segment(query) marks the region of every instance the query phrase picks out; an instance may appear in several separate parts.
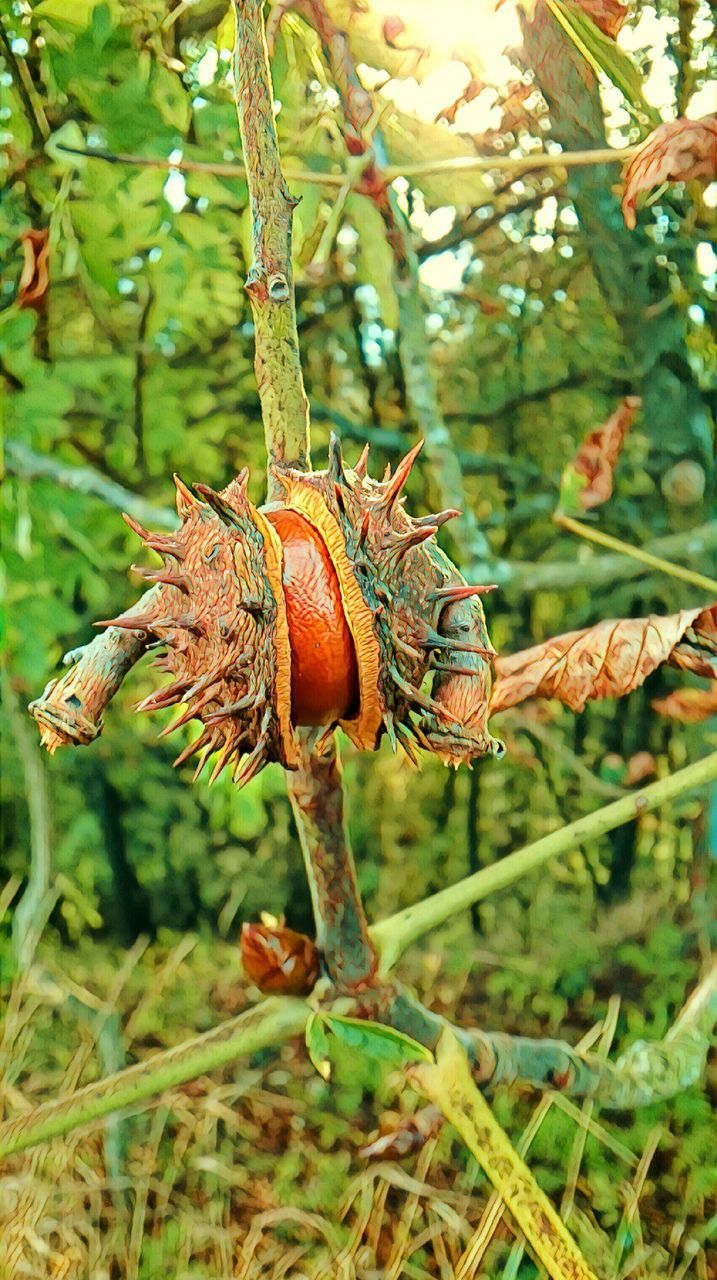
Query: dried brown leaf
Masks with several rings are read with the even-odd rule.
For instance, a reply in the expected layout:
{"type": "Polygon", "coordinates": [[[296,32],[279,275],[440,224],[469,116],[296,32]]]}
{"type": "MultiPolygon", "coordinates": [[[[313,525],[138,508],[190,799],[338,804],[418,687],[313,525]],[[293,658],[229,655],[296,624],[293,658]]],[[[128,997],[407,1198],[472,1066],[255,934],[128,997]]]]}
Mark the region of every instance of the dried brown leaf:
{"type": "Polygon", "coordinates": [[[717,119],[710,115],[697,120],[691,120],[685,117],[660,125],[648,137],[623,171],[623,188],[622,211],[625,222],[630,230],[636,227],[636,199],[639,192],[648,191],[668,181],[686,181],[696,178],[714,180],[717,168],[717,119]]]}
{"type": "Polygon", "coordinates": [[[603,426],[587,435],[574,460],[565,468],[561,483],[560,509],[566,514],[578,514],[599,506],[611,497],[613,489],[613,475],[623,443],[641,404],[641,397],[629,396],[624,398],[603,426]]]}
{"type": "Polygon", "coordinates": [[[242,961],[247,976],[264,992],[298,995],[306,995],[313,989],[319,974],[319,952],[313,941],[306,936],[285,927],[274,927],[246,922],[242,927],[241,940],[242,961]]]}
{"type": "Polygon", "coordinates": [[[696,675],[708,678],[717,678],[717,605],[701,611],[693,623],[686,630],[682,638],[671,656],[671,665],[696,675]]]}
{"type": "Polygon", "coordinates": [[[49,284],[49,228],[30,228],[22,233],[21,240],[23,255],[23,265],[18,285],[18,303],[21,308],[31,308],[39,312],[44,307],[49,284]]]}
{"type": "Polygon", "coordinates": [[[696,608],[669,615],[651,615],[646,618],[607,620],[591,627],[566,633],[513,655],[498,657],[495,662],[496,678],[491,695],[490,710],[493,714],[533,697],[557,698],[575,711],[581,711],[588,700],[623,696],[641,685],[659,665],[668,663],[710,678],[717,676],[717,605],[706,609],[696,608]]]}
{"type": "Polygon", "coordinates": [[[616,38],[624,23],[628,13],[627,7],[618,0],[578,0],[579,6],[592,20],[601,31],[612,39],[616,38]]]}
{"type": "Polygon", "coordinates": [[[652,700],[652,708],[660,714],[685,723],[697,723],[717,715],[717,679],[706,689],[689,688],[677,689],[664,697],[652,700]]]}

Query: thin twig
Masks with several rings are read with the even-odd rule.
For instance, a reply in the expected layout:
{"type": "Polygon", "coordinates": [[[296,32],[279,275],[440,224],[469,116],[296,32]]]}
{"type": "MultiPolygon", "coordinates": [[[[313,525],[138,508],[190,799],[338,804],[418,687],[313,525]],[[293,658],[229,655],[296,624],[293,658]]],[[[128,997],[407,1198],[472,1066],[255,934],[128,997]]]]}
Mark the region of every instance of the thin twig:
{"type": "MultiPolygon", "coordinates": [[[[516,173],[537,169],[559,169],[611,163],[623,163],[633,157],[636,147],[618,149],[610,148],[570,152],[538,152],[522,156],[469,156],[429,160],[411,165],[385,165],[380,171],[381,179],[388,185],[399,177],[413,179],[434,173],[506,171],[516,173]]],[[[247,171],[244,165],[229,162],[201,161],[179,157],[175,159],[70,147],[65,144],[58,144],[58,150],[84,158],[144,168],[211,174],[216,176],[246,178],[247,171]]],[[[338,188],[360,179],[360,174],[353,171],[325,172],[287,166],[285,174],[287,181],[338,188]]]]}
{"type": "Polygon", "coordinates": [[[692,570],[668,561],[652,553],[616,538],[562,513],[557,512],[554,517],[555,522],[561,527],[587,540],[641,562],[667,575],[708,591],[717,596],[717,581],[692,570]]]}
{"type": "MultiPolygon", "coordinates": [[[[539,562],[512,562],[504,576],[495,578],[504,586],[520,591],[557,590],[567,591],[579,587],[589,588],[610,585],[639,577],[646,572],[644,558],[627,557],[621,550],[619,554],[600,556],[584,560],[578,558],[539,562]]],[[[688,531],[666,536],[653,542],[652,557],[688,555],[696,558],[717,551],[717,521],[713,520],[688,531]]]]}
{"type": "Polygon", "coordinates": [[[7,440],[5,447],[5,467],[8,473],[27,480],[46,479],[58,486],[97,498],[113,509],[126,512],[142,523],[164,530],[177,528],[178,519],[174,509],[156,505],[92,468],[67,464],[53,457],[47,457],[37,453],[19,441],[7,440]]]}
{"type": "Polygon", "coordinates": [[[153,1055],[147,1060],[85,1087],[77,1092],[46,1103],[32,1112],[0,1126],[0,1156],[23,1150],[97,1120],[110,1113],[137,1104],[246,1055],[258,1052],[302,1032],[309,1014],[309,1007],[302,1001],[285,997],[268,999],[235,1018],[192,1040],[153,1055]]]}
{"type": "Polygon", "coordinates": [[[7,673],[2,672],[3,700],[6,707],[11,731],[23,773],[29,820],[29,862],[26,888],[15,909],[13,921],[13,939],[16,963],[20,974],[26,973],[32,962],[39,939],[54,901],[51,889],[51,838],[50,803],[44,759],[24,717],[19,713],[7,673]]]}
{"type": "MultiPolygon", "coordinates": [[[[717,966],[698,985],[663,1041],[636,1042],[615,1064],[584,1054],[561,1041],[532,1040],[481,1031],[453,1029],[471,1058],[475,1079],[482,1084],[516,1078],[576,1095],[599,1096],[602,1105],[628,1109],[669,1097],[694,1083],[702,1071],[717,1013],[717,966]]],[[[281,1043],[304,1031],[311,1009],[307,1002],[289,997],[273,997],[212,1030],[66,1096],[48,1102],[0,1126],[0,1158],[70,1132],[123,1108],[134,1106],[194,1078],[253,1053],[281,1043]]],[[[435,1046],[445,1026],[451,1024],[414,1002],[413,1006],[435,1046]]],[[[396,1002],[407,1012],[412,1002],[399,993],[396,1002]]]]}

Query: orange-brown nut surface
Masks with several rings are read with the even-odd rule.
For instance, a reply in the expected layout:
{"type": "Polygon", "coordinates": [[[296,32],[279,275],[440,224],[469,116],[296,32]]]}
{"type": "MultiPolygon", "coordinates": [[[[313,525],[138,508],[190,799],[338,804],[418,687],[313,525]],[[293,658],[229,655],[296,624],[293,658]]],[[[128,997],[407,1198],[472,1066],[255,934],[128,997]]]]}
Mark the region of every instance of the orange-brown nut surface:
{"type": "Polygon", "coordinates": [[[310,726],[326,725],[355,714],[359,698],[358,672],[354,644],[344,611],[338,579],[326,546],[317,530],[298,512],[286,509],[264,512],[281,539],[284,554],[283,580],[287,619],[292,653],[292,719],[295,724],[310,726]]]}

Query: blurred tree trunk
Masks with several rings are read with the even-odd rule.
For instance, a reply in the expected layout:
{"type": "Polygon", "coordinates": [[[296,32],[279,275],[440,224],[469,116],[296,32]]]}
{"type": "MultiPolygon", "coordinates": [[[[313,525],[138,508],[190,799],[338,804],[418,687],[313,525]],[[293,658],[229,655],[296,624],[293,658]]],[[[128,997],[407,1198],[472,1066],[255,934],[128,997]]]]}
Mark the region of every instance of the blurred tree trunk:
{"type": "MultiPolygon", "coordinates": [[[[661,250],[641,226],[630,232],[624,225],[616,186],[615,166],[594,165],[569,170],[568,190],[588,242],[593,269],[604,299],[622,331],[625,351],[625,378],[630,390],[642,396],[645,426],[651,437],[653,461],[659,474],[679,458],[689,455],[700,462],[708,474],[704,506],[710,513],[714,510],[715,469],[711,422],[707,398],[698,388],[688,360],[685,310],[670,295],[670,275],[656,260],[661,250]]],[[[523,62],[531,70],[550,110],[552,136],[568,151],[606,146],[603,114],[596,77],[556,22],[545,4],[538,2],[532,20],[524,19],[523,62]]],[[[662,253],[679,264],[681,277],[694,276],[692,243],[668,235],[662,253]]]]}

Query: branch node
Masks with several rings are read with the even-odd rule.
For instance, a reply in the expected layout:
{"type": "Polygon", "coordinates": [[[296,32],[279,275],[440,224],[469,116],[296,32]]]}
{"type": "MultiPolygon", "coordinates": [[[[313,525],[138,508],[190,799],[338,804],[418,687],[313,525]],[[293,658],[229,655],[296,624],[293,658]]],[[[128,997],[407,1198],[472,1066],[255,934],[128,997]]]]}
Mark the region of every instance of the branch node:
{"type": "Polygon", "coordinates": [[[268,276],[267,285],[268,295],[271,300],[275,302],[283,302],[290,298],[290,288],[286,276],[281,272],[274,272],[268,276]]]}

